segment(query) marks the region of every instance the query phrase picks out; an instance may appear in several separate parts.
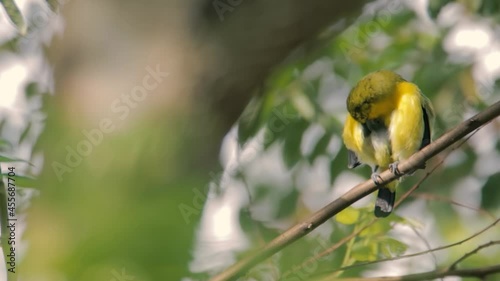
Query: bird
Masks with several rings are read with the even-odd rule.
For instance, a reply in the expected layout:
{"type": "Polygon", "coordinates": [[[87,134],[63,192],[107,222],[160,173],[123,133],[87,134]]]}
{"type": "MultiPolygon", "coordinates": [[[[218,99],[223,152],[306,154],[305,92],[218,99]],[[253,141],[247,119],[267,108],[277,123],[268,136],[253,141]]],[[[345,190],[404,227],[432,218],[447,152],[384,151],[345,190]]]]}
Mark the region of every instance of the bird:
{"type": "MultiPolygon", "coordinates": [[[[435,114],[430,100],[424,95],[416,84],[407,81],[395,72],[388,70],[379,70],[366,75],[353,87],[348,96],[346,103],[348,112],[344,125],[342,137],[348,152],[348,168],[352,169],[362,164],[370,165],[372,172],[371,178],[378,186],[380,180],[379,171],[389,169],[397,175],[401,175],[397,167],[399,162],[408,158],[414,153],[428,145],[431,141],[431,130],[435,114]]],[[[398,180],[379,187],[374,212],[375,217],[386,217],[390,215],[394,207],[396,187],[400,184],[398,180]]]]}

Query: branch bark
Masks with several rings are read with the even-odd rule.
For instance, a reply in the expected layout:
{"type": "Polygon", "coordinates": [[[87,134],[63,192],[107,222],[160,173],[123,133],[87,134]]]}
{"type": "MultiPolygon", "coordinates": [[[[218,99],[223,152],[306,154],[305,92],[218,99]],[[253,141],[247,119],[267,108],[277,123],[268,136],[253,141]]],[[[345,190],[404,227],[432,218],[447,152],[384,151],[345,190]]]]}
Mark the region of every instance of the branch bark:
{"type": "MultiPolygon", "coordinates": [[[[378,187],[371,179],[354,187],[340,197],[313,214],[308,218],[292,227],[270,242],[259,251],[243,259],[211,279],[213,281],[233,280],[263,260],[269,257],[295,241],[309,233],[314,229],[350,205],[378,189],[378,187]]],[[[500,115],[500,100],[483,111],[460,124],[420,151],[415,154],[405,161],[401,162],[398,166],[402,176],[420,167],[428,160],[473,131],[483,125],[500,115]]],[[[400,177],[387,170],[380,174],[380,186],[384,185],[400,177]]]]}

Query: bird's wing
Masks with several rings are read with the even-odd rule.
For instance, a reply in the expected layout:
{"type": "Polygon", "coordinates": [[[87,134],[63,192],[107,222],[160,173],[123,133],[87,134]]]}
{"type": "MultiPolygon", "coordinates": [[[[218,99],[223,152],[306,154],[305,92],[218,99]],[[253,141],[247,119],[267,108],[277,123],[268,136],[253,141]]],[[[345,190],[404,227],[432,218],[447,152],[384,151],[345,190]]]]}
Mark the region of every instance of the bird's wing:
{"type": "Polygon", "coordinates": [[[423,115],[424,129],[422,141],[420,148],[421,149],[428,145],[431,141],[431,129],[429,116],[425,107],[422,107],[423,115]]]}
{"type": "Polygon", "coordinates": [[[399,84],[395,94],[398,95],[398,102],[396,107],[391,116],[390,127],[390,136],[393,161],[400,161],[408,158],[414,153],[419,150],[422,145],[424,139],[430,139],[430,127],[429,122],[425,124],[425,119],[430,120],[427,113],[427,119],[423,113],[422,108],[426,108],[425,102],[418,88],[414,83],[404,82],[399,84]],[[426,137],[426,126],[428,128],[426,137]]]}

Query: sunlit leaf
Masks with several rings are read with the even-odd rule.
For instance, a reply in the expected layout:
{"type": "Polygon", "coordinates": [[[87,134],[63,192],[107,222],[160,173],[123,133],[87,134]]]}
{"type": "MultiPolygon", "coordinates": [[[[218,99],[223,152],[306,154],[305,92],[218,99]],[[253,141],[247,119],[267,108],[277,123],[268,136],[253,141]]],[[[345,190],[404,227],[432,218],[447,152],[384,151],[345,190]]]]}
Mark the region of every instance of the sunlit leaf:
{"type": "Polygon", "coordinates": [[[359,210],[353,207],[348,207],[336,215],[335,218],[337,222],[348,225],[354,224],[358,222],[360,214],[359,210]]]}
{"type": "Polygon", "coordinates": [[[354,243],[353,248],[351,253],[351,257],[353,258],[357,261],[372,261],[377,260],[377,247],[375,243],[354,243]]]}
{"type": "Polygon", "coordinates": [[[314,106],[307,96],[301,92],[296,92],[292,97],[291,101],[294,106],[297,110],[301,117],[307,120],[312,120],[316,113],[315,112],[315,108],[314,106]]]}
{"type": "Polygon", "coordinates": [[[391,216],[388,217],[380,220],[379,220],[368,227],[362,231],[361,230],[360,236],[363,237],[371,237],[387,233],[391,228],[391,223],[390,225],[391,220],[391,216]]]}
{"type": "Polygon", "coordinates": [[[385,237],[382,241],[379,242],[379,248],[382,255],[386,258],[395,257],[395,256],[399,256],[405,253],[408,248],[408,246],[404,243],[395,239],[389,237],[385,237]]]}

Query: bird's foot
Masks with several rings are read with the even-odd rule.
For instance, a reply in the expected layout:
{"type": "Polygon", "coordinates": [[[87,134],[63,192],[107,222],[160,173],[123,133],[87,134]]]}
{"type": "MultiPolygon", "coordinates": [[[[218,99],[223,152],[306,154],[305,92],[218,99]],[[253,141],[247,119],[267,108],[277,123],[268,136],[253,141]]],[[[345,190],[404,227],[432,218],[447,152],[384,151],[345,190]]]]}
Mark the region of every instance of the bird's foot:
{"type": "Polygon", "coordinates": [[[401,176],[402,174],[398,168],[399,162],[400,161],[396,161],[390,164],[389,165],[389,169],[393,174],[397,176],[401,176]]]}
{"type": "MultiPolygon", "coordinates": [[[[394,174],[397,176],[401,176],[404,174],[398,169],[399,161],[392,162],[394,163],[389,164],[389,170],[394,174]]],[[[406,173],[407,175],[411,175],[415,173],[418,169],[425,169],[426,167],[426,163],[423,163],[415,169],[412,170],[406,173]]]]}
{"type": "Polygon", "coordinates": [[[374,172],[371,174],[371,178],[373,181],[377,186],[380,185],[380,184],[382,180],[382,178],[381,178],[379,173],[374,172]]]}

